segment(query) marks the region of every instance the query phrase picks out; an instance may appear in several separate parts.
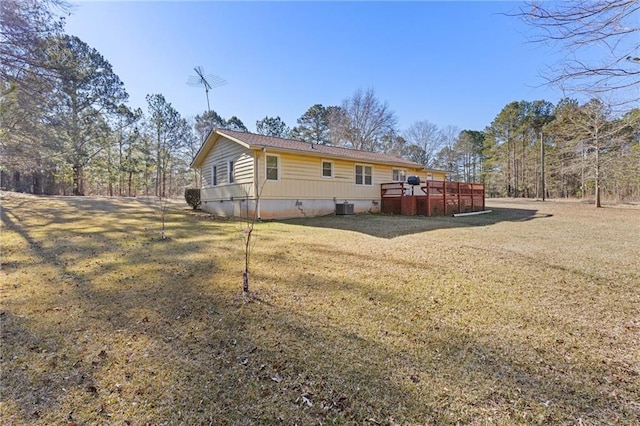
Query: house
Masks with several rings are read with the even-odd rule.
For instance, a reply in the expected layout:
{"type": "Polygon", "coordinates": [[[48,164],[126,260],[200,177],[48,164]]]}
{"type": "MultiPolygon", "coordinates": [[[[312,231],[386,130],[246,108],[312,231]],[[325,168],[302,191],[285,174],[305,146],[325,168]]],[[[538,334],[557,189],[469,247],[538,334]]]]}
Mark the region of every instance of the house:
{"type": "Polygon", "coordinates": [[[191,167],[200,171],[201,181],[201,209],[218,216],[238,216],[252,215],[255,208],[257,217],[264,219],[315,216],[335,213],[337,204],[353,205],[354,212],[379,212],[381,205],[381,183],[402,182],[409,176],[416,175],[423,180],[444,180],[447,172],[425,169],[419,164],[379,153],[367,152],[333,146],[312,144],[296,140],[279,138],[222,129],[213,129],[192,162],[191,167]]]}

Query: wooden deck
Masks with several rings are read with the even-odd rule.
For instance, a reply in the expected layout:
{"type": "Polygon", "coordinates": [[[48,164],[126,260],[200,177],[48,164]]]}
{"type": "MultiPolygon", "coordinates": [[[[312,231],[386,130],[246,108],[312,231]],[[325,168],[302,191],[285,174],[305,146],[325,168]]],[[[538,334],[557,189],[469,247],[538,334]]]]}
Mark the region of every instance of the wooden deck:
{"type": "Polygon", "coordinates": [[[440,216],[480,211],[485,210],[485,189],[483,184],[473,183],[438,181],[429,180],[413,186],[403,182],[397,182],[381,184],[381,212],[386,213],[404,215],[440,216]]]}

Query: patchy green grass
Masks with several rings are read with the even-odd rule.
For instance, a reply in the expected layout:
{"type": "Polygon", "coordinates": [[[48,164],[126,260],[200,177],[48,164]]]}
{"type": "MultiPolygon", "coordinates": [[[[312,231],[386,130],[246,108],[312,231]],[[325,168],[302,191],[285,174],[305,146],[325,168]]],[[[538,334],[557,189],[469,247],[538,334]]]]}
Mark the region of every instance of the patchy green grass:
{"type": "Polygon", "coordinates": [[[241,296],[243,260],[240,223],[191,213],[186,206],[173,203],[167,214],[167,240],[160,240],[160,205],[135,199],[18,197],[5,195],[2,201],[0,318],[2,335],[0,418],[3,424],[133,424],[639,424],[640,412],[640,208],[595,208],[576,202],[487,201],[491,214],[459,218],[420,218],[373,215],[319,218],[262,223],[256,226],[249,300],[241,296]]]}

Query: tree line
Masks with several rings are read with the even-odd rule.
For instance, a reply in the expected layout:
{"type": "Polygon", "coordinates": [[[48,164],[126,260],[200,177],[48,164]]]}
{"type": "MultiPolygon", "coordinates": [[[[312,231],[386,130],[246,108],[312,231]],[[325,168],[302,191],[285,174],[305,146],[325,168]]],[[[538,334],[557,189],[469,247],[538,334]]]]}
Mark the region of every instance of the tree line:
{"type": "MultiPolygon", "coordinates": [[[[97,51],[78,38],[64,33],[64,22],[58,15],[67,8],[63,0],[4,0],[1,4],[0,86],[1,142],[0,186],[5,189],[44,194],[91,194],[127,196],[153,195],[158,197],[181,196],[185,187],[198,185],[199,178],[189,165],[212,127],[247,132],[249,128],[236,116],[224,118],[214,111],[206,111],[192,118],[184,118],[162,94],[148,94],[146,110],[127,107],[128,93],[107,60],[97,51]]],[[[596,95],[585,102],[567,98],[555,104],[544,100],[510,102],[485,129],[460,129],[453,125],[441,127],[424,119],[400,130],[395,112],[369,88],[357,90],[338,105],[313,105],[297,119],[292,129],[279,117],[266,116],[255,124],[256,133],[270,136],[293,138],[312,144],[328,144],[366,151],[381,152],[410,160],[432,169],[447,170],[451,180],[485,183],[489,196],[529,197],[590,197],[599,205],[601,196],[621,200],[640,199],[640,110],[636,108],[614,111],[611,105],[596,95]]]]}
{"type": "Polygon", "coordinates": [[[312,105],[297,121],[297,126],[290,129],[278,118],[267,117],[258,124],[258,132],[272,136],[291,137],[315,144],[329,144],[367,151],[382,152],[410,160],[429,168],[449,171],[449,180],[484,183],[490,196],[503,197],[547,198],[590,197],[599,205],[601,196],[620,201],[640,199],[640,108],[630,109],[621,114],[615,112],[611,106],[595,97],[582,104],[574,99],[565,98],[554,104],[546,100],[509,102],[497,115],[490,125],[482,130],[462,130],[452,125],[441,127],[426,120],[417,121],[403,131],[396,127],[397,119],[387,104],[376,99],[373,89],[357,91],[339,106],[312,105]]]}

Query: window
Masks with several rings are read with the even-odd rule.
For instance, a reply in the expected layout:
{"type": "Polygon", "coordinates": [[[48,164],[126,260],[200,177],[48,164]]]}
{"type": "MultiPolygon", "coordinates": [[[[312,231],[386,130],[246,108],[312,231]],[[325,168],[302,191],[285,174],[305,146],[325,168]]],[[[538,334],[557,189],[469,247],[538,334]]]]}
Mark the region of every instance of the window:
{"type": "Polygon", "coordinates": [[[266,180],[279,181],[279,160],[278,156],[272,155],[266,155],[266,180]]]}
{"type": "Polygon", "coordinates": [[[397,181],[402,182],[406,181],[406,170],[394,169],[392,171],[392,181],[399,182],[397,181]]]}
{"type": "Polygon", "coordinates": [[[218,185],[217,176],[217,165],[212,165],[211,174],[211,184],[212,186],[216,186],[218,185]]]}
{"type": "Polygon", "coordinates": [[[322,177],[330,178],[333,177],[333,162],[329,161],[324,161],[323,159],[322,164],[322,177]]]}
{"type": "Polygon", "coordinates": [[[372,166],[356,165],[355,168],[355,181],[356,185],[372,185],[372,166]]]}
{"type": "Polygon", "coordinates": [[[228,183],[232,183],[235,181],[234,176],[234,161],[229,161],[228,164],[228,183]]]}

